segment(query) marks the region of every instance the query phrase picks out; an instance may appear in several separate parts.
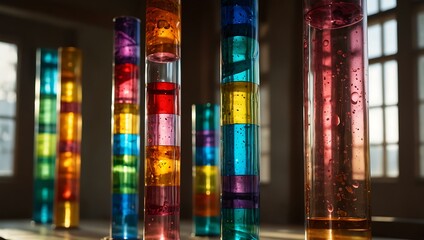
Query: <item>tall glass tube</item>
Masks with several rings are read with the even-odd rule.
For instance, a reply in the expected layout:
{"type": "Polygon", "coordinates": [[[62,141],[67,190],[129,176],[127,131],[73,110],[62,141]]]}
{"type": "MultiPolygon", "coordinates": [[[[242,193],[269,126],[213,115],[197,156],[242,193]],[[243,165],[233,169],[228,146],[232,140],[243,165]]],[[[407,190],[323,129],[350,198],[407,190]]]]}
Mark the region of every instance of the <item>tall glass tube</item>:
{"type": "Polygon", "coordinates": [[[36,83],[35,116],[36,127],[35,134],[34,181],[33,216],[32,218],[35,223],[52,223],[53,215],[54,189],[56,155],[57,141],[57,132],[56,128],[57,120],[57,97],[58,75],[58,49],[51,49],[42,48],[37,50],[37,72],[36,83]]]}
{"type": "Polygon", "coordinates": [[[71,47],[59,48],[60,88],[59,135],[58,144],[58,149],[56,167],[55,199],[54,206],[54,225],[59,228],[65,228],[78,227],[79,223],[79,204],[80,182],[80,163],[81,159],[80,154],[81,134],[82,126],[81,103],[82,99],[81,80],[81,72],[82,58],[80,49],[71,47]]]}
{"type": "Polygon", "coordinates": [[[220,195],[219,146],[219,106],[215,104],[206,103],[208,104],[197,104],[192,106],[192,116],[193,158],[193,196],[194,208],[193,212],[194,224],[194,235],[199,236],[220,236],[220,195]]]}
{"type": "Polygon", "coordinates": [[[259,165],[260,161],[259,142],[259,56],[258,29],[258,0],[221,0],[221,127],[222,148],[221,175],[222,188],[221,203],[221,239],[259,239],[259,165]]]}
{"type": "Polygon", "coordinates": [[[364,0],[304,0],[304,85],[305,175],[306,239],[371,239],[369,151],[368,120],[367,65],[366,14],[365,9],[366,5],[364,0]]]}
{"type": "Polygon", "coordinates": [[[144,239],[180,239],[179,223],[180,219],[180,100],[181,83],[180,81],[181,5],[181,0],[147,0],[146,13],[146,113],[145,167],[145,200],[144,223],[144,239]]]}
{"type": "Polygon", "coordinates": [[[112,147],[113,151],[112,162],[112,210],[111,239],[138,239],[138,224],[139,196],[138,192],[139,184],[139,165],[140,159],[139,155],[140,143],[140,118],[139,113],[140,109],[139,76],[140,52],[140,22],[138,18],[123,16],[114,19],[114,70],[113,93],[113,132],[112,147]]]}

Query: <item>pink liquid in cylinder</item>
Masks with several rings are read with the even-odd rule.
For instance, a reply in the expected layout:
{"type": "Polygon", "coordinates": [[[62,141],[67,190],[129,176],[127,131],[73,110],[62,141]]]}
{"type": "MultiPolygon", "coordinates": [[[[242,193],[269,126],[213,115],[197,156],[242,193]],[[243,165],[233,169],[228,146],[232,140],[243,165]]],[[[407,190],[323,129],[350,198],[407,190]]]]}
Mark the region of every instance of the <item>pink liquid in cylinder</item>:
{"type": "Polygon", "coordinates": [[[371,235],[370,226],[370,201],[369,158],[367,88],[367,75],[365,22],[363,16],[362,4],[347,3],[343,1],[321,5],[308,11],[305,16],[305,123],[305,148],[306,164],[305,187],[307,227],[307,239],[326,239],[351,236],[360,239],[369,239],[371,235]]]}

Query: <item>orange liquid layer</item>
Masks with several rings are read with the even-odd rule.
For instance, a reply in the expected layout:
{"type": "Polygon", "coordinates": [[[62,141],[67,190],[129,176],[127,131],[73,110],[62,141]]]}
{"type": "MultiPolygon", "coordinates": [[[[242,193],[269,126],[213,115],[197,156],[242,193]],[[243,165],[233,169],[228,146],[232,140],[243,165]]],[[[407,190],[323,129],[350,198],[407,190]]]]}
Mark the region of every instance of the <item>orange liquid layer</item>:
{"type": "Polygon", "coordinates": [[[146,148],[145,175],[145,182],[146,186],[180,186],[180,147],[174,146],[150,146],[146,148]]]}
{"type": "Polygon", "coordinates": [[[333,218],[335,219],[327,218],[312,218],[307,220],[306,239],[313,240],[327,239],[348,240],[362,240],[371,239],[371,229],[370,225],[371,221],[367,219],[363,218],[333,218]]]}
{"type": "Polygon", "coordinates": [[[60,113],[60,119],[59,140],[77,141],[81,140],[81,122],[82,122],[81,118],[81,114],[78,114],[70,112],[68,113],[60,113]]]}
{"type": "Polygon", "coordinates": [[[153,61],[157,61],[162,62],[179,60],[180,54],[181,30],[181,4],[180,0],[147,0],[146,17],[146,54],[149,59],[153,61]]]}
{"type": "Polygon", "coordinates": [[[217,193],[205,194],[195,194],[194,203],[194,214],[197,216],[205,216],[203,217],[212,216],[219,216],[220,212],[220,196],[219,192],[215,192],[217,193]]]}

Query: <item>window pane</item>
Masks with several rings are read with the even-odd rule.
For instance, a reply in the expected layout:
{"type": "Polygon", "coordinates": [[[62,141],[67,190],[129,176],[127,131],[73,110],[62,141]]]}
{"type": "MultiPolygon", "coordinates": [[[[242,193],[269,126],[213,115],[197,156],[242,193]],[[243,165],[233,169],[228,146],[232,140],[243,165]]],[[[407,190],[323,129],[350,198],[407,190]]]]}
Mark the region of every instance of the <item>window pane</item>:
{"type": "Polygon", "coordinates": [[[17,45],[1,42],[0,43],[0,80],[0,117],[15,117],[16,95],[16,77],[17,55],[17,45]]]}
{"type": "Polygon", "coordinates": [[[371,172],[371,176],[374,177],[382,177],[383,175],[383,150],[382,146],[370,146],[370,156],[371,172]]]}
{"type": "Polygon", "coordinates": [[[395,106],[394,107],[390,107],[386,108],[385,117],[386,123],[386,127],[385,131],[386,135],[386,142],[391,143],[397,143],[399,138],[398,115],[398,108],[399,107],[395,106]]]}
{"type": "Polygon", "coordinates": [[[379,9],[378,4],[378,0],[368,0],[367,3],[367,7],[368,15],[370,15],[378,13],[379,9]]]}
{"type": "Polygon", "coordinates": [[[421,55],[418,60],[418,82],[419,88],[419,99],[423,101],[424,99],[424,55],[421,55]]]}
{"type": "Polygon", "coordinates": [[[424,145],[420,145],[420,165],[419,163],[420,175],[422,177],[424,177],[424,145]]]}
{"type": "Polygon", "coordinates": [[[380,24],[376,24],[374,25],[370,25],[368,28],[368,39],[372,39],[372,41],[368,41],[368,54],[369,58],[372,58],[379,57],[382,55],[381,26],[380,24]]]}
{"type": "Polygon", "coordinates": [[[384,53],[385,55],[389,55],[397,53],[397,21],[395,20],[390,20],[386,22],[385,22],[383,26],[384,34],[384,53]]]}
{"type": "Polygon", "coordinates": [[[385,11],[396,7],[396,0],[380,0],[380,4],[381,8],[380,6],[381,11],[385,11]]]}
{"type": "Polygon", "coordinates": [[[0,165],[0,176],[9,176],[13,175],[13,165],[14,147],[15,125],[14,120],[6,119],[0,119],[0,154],[1,158],[0,165]]]}
{"type": "Polygon", "coordinates": [[[386,154],[387,158],[387,169],[386,169],[388,178],[389,177],[398,177],[399,173],[398,158],[398,145],[391,145],[387,146],[386,154]]]}
{"type": "Polygon", "coordinates": [[[418,39],[418,45],[420,48],[424,48],[424,12],[420,12],[417,17],[417,24],[418,30],[417,28],[418,35],[417,33],[418,39]]]}
{"type": "Polygon", "coordinates": [[[383,99],[382,88],[383,90],[382,83],[382,65],[378,63],[379,64],[373,64],[369,66],[369,105],[370,107],[377,106],[381,106],[383,103],[383,99]]]}
{"type": "Polygon", "coordinates": [[[424,104],[420,104],[419,111],[419,117],[420,133],[420,142],[423,143],[424,143],[424,104]]]}
{"type": "Polygon", "coordinates": [[[398,68],[397,61],[392,60],[394,61],[389,61],[385,63],[384,64],[384,74],[385,84],[384,88],[385,94],[385,101],[386,105],[390,105],[397,104],[398,102],[398,68]]]}
{"type": "Polygon", "coordinates": [[[370,143],[373,144],[382,144],[383,142],[383,113],[382,108],[373,108],[369,110],[369,125],[370,143]]]}

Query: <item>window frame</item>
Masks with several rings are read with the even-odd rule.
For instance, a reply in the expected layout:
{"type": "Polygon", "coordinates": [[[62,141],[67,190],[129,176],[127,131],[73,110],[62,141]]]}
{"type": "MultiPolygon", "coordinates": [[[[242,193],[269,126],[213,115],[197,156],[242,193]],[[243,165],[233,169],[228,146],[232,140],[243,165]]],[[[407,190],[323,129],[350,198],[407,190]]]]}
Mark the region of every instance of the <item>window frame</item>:
{"type": "Polygon", "coordinates": [[[0,175],[0,183],[13,182],[17,175],[18,166],[17,157],[17,149],[16,147],[19,141],[18,126],[19,128],[19,95],[18,97],[20,87],[21,77],[22,45],[20,40],[18,37],[5,34],[0,34],[0,42],[11,44],[15,44],[17,51],[16,76],[15,89],[16,96],[15,109],[15,113],[14,117],[5,117],[5,119],[10,119],[14,120],[15,131],[14,132],[13,146],[12,167],[12,175],[0,175]]]}

